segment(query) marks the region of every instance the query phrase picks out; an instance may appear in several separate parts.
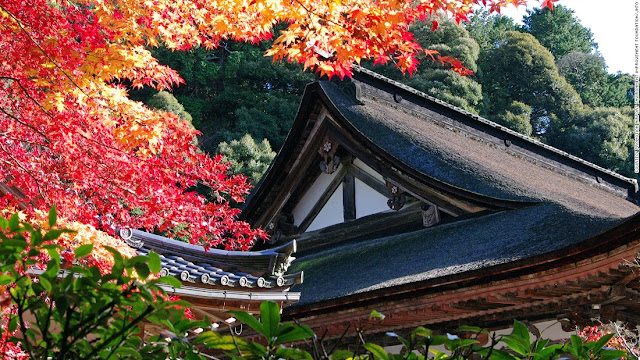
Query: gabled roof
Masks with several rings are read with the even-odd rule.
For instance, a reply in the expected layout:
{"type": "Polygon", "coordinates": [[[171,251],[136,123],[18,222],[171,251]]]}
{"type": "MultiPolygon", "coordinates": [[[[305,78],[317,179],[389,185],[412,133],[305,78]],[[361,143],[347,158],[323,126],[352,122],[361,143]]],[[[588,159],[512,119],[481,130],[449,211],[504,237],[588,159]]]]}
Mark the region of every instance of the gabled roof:
{"type": "MultiPolygon", "coordinates": [[[[241,216],[250,223],[268,228],[282,211],[292,207],[319,174],[319,150],[327,137],[338,143],[343,154],[359,159],[390,183],[395,184],[418,201],[444,208],[448,200],[461,211],[451,211],[450,219],[430,228],[394,227],[391,233],[374,229],[381,224],[403,223],[401,218],[420,218],[419,206],[391,214],[381,213],[301,234],[296,232],[283,239],[298,238],[302,253],[292,265],[293,271],[305,271],[305,282],[292,288],[302,293],[300,302],[285,310],[285,314],[328,326],[336,336],[359,316],[383,306],[398,316],[412,317],[420,307],[412,299],[421,299],[439,313],[437,321],[452,321],[457,313],[475,316],[475,309],[485,308],[495,321],[501,308],[511,309],[510,317],[531,300],[528,286],[509,294],[508,283],[518,281],[535,287],[533,277],[545,275],[546,287],[557,277],[567,288],[557,293],[567,294],[575,306],[588,304],[590,294],[610,300],[611,286],[607,281],[632,281],[617,270],[621,257],[633,254],[639,247],[640,198],[636,181],[583,160],[362,68],[356,67],[354,78],[343,82],[320,81],[308,85],[290,133],[267,173],[249,198],[241,216]],[[499,299],[492,299],[491,303],[457,304],[471,309],[451,309],[456,291],[465,292],[468,301],[472,301],[477,286],[500,289],[499,299]],[[600,270],[607,274],[605,282],[580,283],[588,277],[597,275],[600,270]],[[397,295],[402,297],[401,313],[393,304],[397,295]],[[615,250],[616,257],[613,263],[602,260],[615,250]],[[340,321],[344,321],[335,332],[329,323],[340,321]],[[572,270],[571,281],[563,279],[565,271],[572,270]],[[574,271],[579,265],[589,270],[583,274],[574,271]],[[590,267],[599,261],[601,268],[590,267]]],[[[533,313],[546,304],[548,293],[536,288],[545,294],[535,306],[527,307],[533,313]]],[[[429,309],[422,308],[423,320],[429,317],[429,309]]],[[[633,286],[640,287],[640,283],[633,277],[633,286]]],[[[538,313],[548,316],[552,312],[544,310],[538,313]]],[[[548,307],[557,313],[561,307],[548,307]]]]}
{"type": "Polygon", "coordinates": [[[402,176],[435,189],[440,192],[485,205],[492,204],[499,208],[515,208],[514,203],[556,202],[574,211],[601,216],[622,218],[632,215],[640,209],[634,204],[639,199],[637,182],[517,133],[490,121],[469,113],[364,69],[356,68],[354,79],[343,83],[321,81],[308,85],[296,119],[286,141],[266,174],[247,200],[241,217],[256,225],[266,226],[288,197],[283,194],[294,192],[299,185],[295,180],[316,157],[315,138],[324,131],[337,138],[341,145],[357,157],[375,159],[374,164],[369,164],[389,178],[402,176]],[[321,119],[320,113],[324,108],[330,119],[321,119]]]}

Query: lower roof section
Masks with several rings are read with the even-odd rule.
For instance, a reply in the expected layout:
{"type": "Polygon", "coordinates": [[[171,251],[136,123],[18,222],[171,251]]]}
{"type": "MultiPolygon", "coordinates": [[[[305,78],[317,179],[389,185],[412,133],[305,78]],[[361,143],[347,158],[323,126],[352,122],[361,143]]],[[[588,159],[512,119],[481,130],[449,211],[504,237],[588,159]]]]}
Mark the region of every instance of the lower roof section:
{"type": "Polygon", "coordinates": [[[292,288],[302,293],[300,300],[294,307],[302,306],[349,298],[357,299],[360,294],[370,295],[374,292],[426,281],[438,281],[452,275],[487,269],[497,265],[531,258],[579,243],[621,223],[621,219],[601,217],[574,212],[559,204],[543,203],[519,209],[495,213],[411,232],[375,239],[362,239],[358,241],[346,242],[341,245],[296,259],[291,266],[292,271],[305,271],[305,282],[292,288]]]}
{"type": "Polygon", "coordinates": [[[437,229],[438,234],[450,241],[431,241],[427,235],[431,229],[408,234],[402,239],[392,237],[381,239],[370,248],[361,244],[333,252],[328,251],[316,258],[302,259],[302,267],[311,271],[309,286],[314,287],[323,282],[333,282],[333,288],[349,287],[350,293],[321,295],[330,290],[329,286],[318,288],[298,287],[303,292],[300,304],[285,309],[285,317],[294,318],[329,338],[356,336],[355,329],[366,329],[367,334],[382,334],[389,330],[401,334],[419,325],[446,331],[462,324],[478,325],[489,328],[509,325],[515,319],[525,320],[566,319],[567,328],[589,325],[592,318],[599,318],[603,321],[617,320],[626,321],[633,329],[640,321],[640,213],[608,229],[607,219],[587,219],[562,209],[533,206],[528,214],[547,213],[543,218],[535,217],[521,228],[504,217],[511,212],[486,216],[482,221],[495,226],[495,233],[483,232],[483,225],[474,229],[479,232],[466,234],[464,244],[455,244],[457,223],[437,229]],[[517,232],[531,233],[546,234],[538,243],[526,243],[517,232]],[[384,321],[369,321],[369,315],[373,309],[387,316],[384,321]],[[370,285],[356,286],[366,273],[370,285]],[[488,262],[477,261],[480,256],[494,259],[488,262]],[[382,250],[385,262],[373,253],[382,250]],[[394,274],[402,273],[414,275],[399,276],[396,283],[394,274]],[[548,228],[555,218],[559,226],[548,228]],[[597,232],[602,226],[609,230],[597,232]],[[444,255],[457,259],[448,261],[444,255]],[[318,282],[314,282],[316,277],[324,277],[318,282]],[[502,238],[505,233],[513,238],[502,238]],[[565,238],[583,240],[575,242],[565,238]],[[316,298],[307,297],[311,292],[316,298]]]}
{"type": "MultiPolygon", "coordinates": [[[[161,276],[173,276],[182,281],[185,286],[174,291],[178,296],[183,292],[189,292],[192,296],[216,299],[222,299],[229,295],[236,300],[256,298],[267,300],[269,296],[277,298],[294,284],[302,282],[303,273],[285,274],[296,250],[295,240],[279,247],[263,251],[229,251],[214,249],[209,249],[138,230],[120,229],[120,236],[141,255],[146,255],[153,251],[159,255],[161,262],[161,276]],[[267,295],[254,295],[263,291],[267,295]]],[[[300,297],[292,295],[291,299],[300,297]]],[[[284,294],[282,300],[288,297],[284,294]]]]}

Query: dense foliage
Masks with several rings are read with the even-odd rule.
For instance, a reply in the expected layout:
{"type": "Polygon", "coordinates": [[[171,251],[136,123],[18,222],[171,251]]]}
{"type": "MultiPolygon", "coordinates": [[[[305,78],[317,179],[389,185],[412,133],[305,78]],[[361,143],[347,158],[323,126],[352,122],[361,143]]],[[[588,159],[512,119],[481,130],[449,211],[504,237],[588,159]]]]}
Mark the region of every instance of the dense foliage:
{"type": "MultiPolygon", "coordinates": [[[[229,311],[230,315],[263,336],[264,340],[253,342],[234,336],[234,322],[223,322],[230,328],[216,327],[207,319],[200,321],[193,320],[185,309],[190,304],[172,298],[165,290],[169,286],[180,287],[180,282],[172,277],[157,277],[161,267],[160,257],[152,251],[148,256],[122,255],[114,246],[117,242],[80,243],[68,241],[78,236],[74,231],[58,227],[55,208],[37,224],[21,221],[19,213],[0,215],[0,327],[3,332],[0,342],[0,359],[204,359],[203,353],[209,349],[226,352],[231,359],[426,359],[437,360],[478,358],[500,360],[539,359],[556,359],[567,353],[581,360],[610,360],[625,355],[624,351],[604,350],[605,343],[625,351],[634,351],[624,338],[596,327],[585,329],[581,337],[574,336],[565,344],[548,345],[548,340],[531,336],[526,326],[516,320],[512,334],[493,338],[489,346],[480,346],[476,338],[487,331],[480,328],[464,327],[458,329],[460,335],[472,335],[461,338],[456,335],[437,335],[430,330],[418,326],[406,339],[394,333],[387,334],[404,347],[400,354],[388,354],[380,345],[364,341],[364,329],[358,329],[358,338],[335,344],[330,348],[305,325],[281,322],[279,305],[266,301],[260,305],[260,317],[256,318],[244,311],[229,311]],[[100,251],[107,252],[112,267],[106,268],[99,263],[106,258],[100,251]],[[445,353],[432,348],[444,344],[450,351],[445,353]],[[310,351],[286,345],[295,342],[310,351]],[[506,346],[509,351],[497,348],[499,343],[506,346]]],[[[373,311],[372,316],[383,322],[383,315],[373,311]]]]}
{"type": "Polygon", "coordinates": [[[481,87],[473,75],[478,69],[476,62],[479,55],[479,46],[466,30],[451,19],[439,19],[434,16],[432,21],[438,21],[438,27],[434,32],[432,23],[421,23],[414,25],[411,29],[420,45],[438,52],[438,55],[430,54],[425,54],[419,57],[420,64],[418,65],[416,73],[409,77],[404,76],[388,65],[370,66],[373,70],[461,108],[474,113],[480,113],[483,107],[483,97],[481,87]],[[446,61],[439,61],[443,59],[456,59],[464,64],[468,71],[462,72],[452,71],[450,63],[446,61]]]}
{"type": "Polygon", "coordinates": [[[561,5],[556,5],[552,11],[546,8],[542,8],[531,10],[527,10],[527,14],[523,19],[523,30],[532,35],[558,60],[572,52],[577,52],[590,53],[597,48],[597,44],[590,29],[582,26],[574,15],[574,11],[561,5]]]}
{"type": "Polygon", "coordinates": [[[164,283],[179,287],[181,283],[172,277],[160,278],[150,275],[160,272],[160,257],[153,252],[147,257],[129,255],[124,258],[117,249],[104,244],[72,244],[60,236],[73,235],[73,231],[56,227],[56,213],[53,208],[41,228],[21,221],[17,212],[8,218],[0,217],[0,298],[2,302],[1,326],[3,330],[0,352],[2,359],[158,359],[196,356],[193,345],[184,341],[168,339],[159,332],[163,329],[170,334],[179,334],[181,340],[190,330],[210,324],[185,319],[185,303],[171,300],[160,284],[164,283]],[[141,325],[143,321],[154,328],[155,334],[146,337],[141,325]],[[107,268],[99,265],[106,257],[98,251],[108,252],[111,265],[107,268]]]}
{"type": "Polygon", "coordinates": [[[258,144],[249,134],[245,134],[242,138],[228,142],[223,142],[218,145],[217,152],[224,156],[224,160],[231,163],[231,172],[235,174],[241,174],[247,177],[252,183],[257,184],[270,165],[276,154],[272,149],[267,139],[262,139],[264,140],[258,144]]]}

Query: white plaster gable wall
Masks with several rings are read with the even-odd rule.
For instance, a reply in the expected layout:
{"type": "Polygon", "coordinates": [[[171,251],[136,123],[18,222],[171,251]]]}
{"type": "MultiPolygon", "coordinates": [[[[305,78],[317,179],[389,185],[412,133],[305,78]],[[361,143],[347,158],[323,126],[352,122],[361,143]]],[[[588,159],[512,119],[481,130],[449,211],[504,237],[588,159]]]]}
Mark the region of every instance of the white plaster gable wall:
{"type": "MultiPolygon", "coordinates": [[[[318,201],[336,174],[335,172],[332,174],[321,173],[319,177],[317,178],[298,203],[292,212],[294,217],[294,225],[298,227],[307,216],[311,210],[318,201]]],[[[335,196],[336,192],[332,195],[335,196]]]]}
{"type": "MultiPolygon", "coordinates": [[[[382,212],[391,211],[387,204],[387,199],[386,195],[380,193],[357,178],[355,180],[355,196],[356,218],[361,218],[370,215],[382,212]]],[[[321,197],[334,178],[339,172],[335,172],[331,174],[322,173],[313,183],[292,211],[294,218],[294,225],[299,226],[309,214],[321,197]]],[[[344,222],[343,193],[343,185],[340,185],[305,231],[311,231],[320,229],[335,224],[344,222]]],[[[374,179],[380,182],[382,186],[385,182],[383,176],[359,159],[354,159],[353,166],[358,168],[369,175],[374,179]]]]}
{"type": "Polygon", "coordinates": [[[341,183],[309,226],[306,231],[314,231],[332,225],[344,222],[343,193],[343,186],[341,183]]]}
{"type": "Polygon", "coordinates": [[[387,211],[391,211],[387,204],[387,197],[381,194],[358,179],[355,179],[355,194],[356,214],[356,218],[360,218],[365,216],[387,211]]]}

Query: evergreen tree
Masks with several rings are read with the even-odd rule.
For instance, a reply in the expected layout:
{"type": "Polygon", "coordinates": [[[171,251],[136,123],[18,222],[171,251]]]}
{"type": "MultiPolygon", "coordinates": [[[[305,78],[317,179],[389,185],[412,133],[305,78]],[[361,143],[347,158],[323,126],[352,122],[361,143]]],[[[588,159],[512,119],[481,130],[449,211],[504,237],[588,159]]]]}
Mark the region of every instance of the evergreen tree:
{"type": "Polygon", "coordinates": [[[527,14],[523,19],[523,30],[533,35],[545,47],[554,55],[556,60],[559,59],[572,52],[576,52],[590,53],[594,50],[597,50],[597,44],[593,38],[591,30],[581,25],[578,19],[574,18],[574,11],[561,5],[556,5],[552,11],[548,8],[541,9],[527,10],[527,14]]]}
{"type": "Polygon", "coordinates": [[[584,104],[596,107],[603,106],[606,100],[603,91],[607,84],[607,76],[605,59],[601,55],[574,51],[561,58],[557,63],[560,74],[571,84],[581,97],[584,104]]]}
{"type": "MultiPolygon", "coordinates": [[[[229,42],[212,51],[199,48],[186,52],[174,52],[161,47],[153,51],[160,62],[176,69],[186,82],[173,90],[174,94],[192,116],[194,126],[203,133],[200,138],[200,147],[207,152],[214,152],[218,143],[239,138],[248,133],[257,138],[265,138],[277,148],[282,144],[293,120],[305,85],[314,80],[314,75],[303,71],[299,65],[278,62],[274,63],[263,55],[271,43],[255,44],[229,42]]],[[[141,93],[140,97],[149,96],[141,93]]]]}
{"type": "MultiPolygon", "coordinates": [[[[422,57],[416,73],[411,77],[402,74],[396,69],[390,66],[375,66],[373,70],[417,89],[439,99],[474,113],[480,113],[483,107],[482,88],[473,76],[463,76],[451,70],[447,66],[435,61],[428,57],[422,57]]],[[[411,29],[420,45],[426,49],[437,50],[441,56],[448,56],[461,60],[465,67],[474,72],[478,70],[477,63],[479,52],[479,47],[477,43],[462,26],[449,19],[439,19],[439,27],[433,32],[431,22],[415,24],[411,29]]]]}
{"type": "Polygon", "coordinates": [[[632,107],[633,103],[634,79],[632,75],[618,72],[617,74],[608,74],[606,86],[603,97],[605,101],[605,106],[619,107],[632,107]]]}
{"type": "Polygon", "coordinates": [[[532,110],[530,106],[518,101],[513,101],[505,110],[492,117],[493,121],[503,125],[513,130],[531,137],[533,129],[530,121],[532,110]]]}
{"type": "Polygon", "coordinates": [[[252,184],[257,184],[270,165],[276,154],[272,149],[267,139],[263,139],[262,143],[256,143],[249,134],[246,134],[238,140],[233,140],[228,143],[224,142],[220,143],[217,148],[217,152],[224,155],[224,160],[231,163],[231,174],[241,174],[247,176],[252,184]]]}
{"type": "Polygon", "coordinates": [[[580,97],[566,80],[559,73],[552,55],[532,35],[518,32],[506,32],[506,39],[490,53],[482,84],[487,94],[489,102],[488,115],[492,118],[497,114],[509,112],[514,101],[520,102],[531,107],[531,115],[530,122],[535,134],[544,137],[548,127],[554,122],[563,122],[570,118],[583,107],[580,97]]]}
{"type": "Polygon", "coordinates": [[[604,167],[628,176],[633,176],[631,156],[633,149],[633,144],[631,108],[607,108],[603,107],[581,112],[568,124],[558,131],[550,131],[548,138],[551,145],[559,147],[568,152],[604,167]]]}
{"type": "Polygon", "coordinates": [[[182,104],[170,93],[166,91],[160,91],[152,96],[144,103],[151,108],[165,111],[170,112],[174,114],[179,116],[182,120],[191,123],[192,121],[192,116],[187,112],[182,104]]]}
{"type": "Polygon", "coordinates": [[[469,22],[464,25],[472,38],[478,43],[480,50],[477,63],[478,67],[477,75],[480,80],[483,75],[483,71],[487,64],[489,55],[506,37],[506,31],[517,31],[517,26],[510,17],[494,13],[490,13],[488,10],[484,9],[471,16],[469,22]]]}

